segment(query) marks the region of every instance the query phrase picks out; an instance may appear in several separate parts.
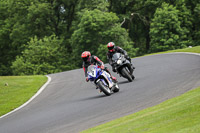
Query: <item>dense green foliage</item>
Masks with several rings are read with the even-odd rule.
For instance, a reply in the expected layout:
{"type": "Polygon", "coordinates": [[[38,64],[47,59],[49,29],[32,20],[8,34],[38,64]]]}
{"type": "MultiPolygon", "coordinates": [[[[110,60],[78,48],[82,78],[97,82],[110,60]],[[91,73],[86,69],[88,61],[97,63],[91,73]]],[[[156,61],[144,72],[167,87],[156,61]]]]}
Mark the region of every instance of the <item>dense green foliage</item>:
{"type": "Polygon", "coordinates": [[[181,26],[181,22],[178,18],[179,11],[171,5],[164,3],[163,3],[161,8],[158,8],[156,11],[152,20],[150,32],[151,37],[151,41],[152,47],[151,45],[151,50],[156,52],[157,51],[164,51],[170,49],[181,48],[185,46],[186,45],[183,41],[185,34],[186,34],[184,30],[181,26]]]}
{"type": "MultiPolygon", "coordinates": [[[[75,30],[71,38],[71,42],[75,60],[79,58],[82,52],[86,50],[92,52],[90,53],[95,54],[97,50],[99,52],[98,56],[104,61],[107,61],[102,57],[106,56],[107,49],[103,49],[99,51],[98,49],[100,45],[104,45],[108,43],[111,40],[116,40],[114,41],[129,52],[131,53],[136,51],[128,45],[132,43],[131,41],[128,37],[128,35],[125,29],[123,28],[117,23],[119,18],[113,13],[103,12],[99,10],[95,9],[94,10],[86,11],[84,12],[80,22],[78,26],[77,30],[75,30]],[[129,47],[131,48],[126,48],[129,47]]],[[[78,61],[74,63],[81,63],[81,60],[76,60],[78,61]]]]}
{"type": "Polygon", "coordinates": [[[67,60],[65,59],[69,57],[69,56],[65,51],[64,47],[61,45],[62,41],[62,40],[55,37],[56,36],[51,36],[49,37],[45,37],[42,39],[38,40],[37,37],[33,38],[28,44],[25,49],[20,56],[17,56],[16,61],[14,61],[12,66],[13,72],[14,75],[18,75],[45,74],[51,73],[60,72],[64,70],[69,70],[71,65],[70,62],[66,62],[67,60]],[[67,64],[65,65],[62,64],[67,64]]]}
{"type": "Polygon", "coordinates": [[[131,57],[137,56],[156,51],[161,51],[185,47],[191,45],[193,46],[200,45],[200,4],[199,0],[195,0],[191,1],[187,0],[177,0],[173,1],[169,0],[162,0],[158,1],[154,0],[124,0],[120,1],[112,0],[92,0],[88,1],[84,0],[62,0],[58,1],[54,0],[0,0],[0,75],[18,75],[41,74],[45,74],[63,71],[81,67],[81,61],[80,54],[85,50],[90,50],[92,54],[99,56],[102,60],[106,62],[106,54],[107,50],[106,45],[108,42],[112,41],[127,51],[131,57]]]}

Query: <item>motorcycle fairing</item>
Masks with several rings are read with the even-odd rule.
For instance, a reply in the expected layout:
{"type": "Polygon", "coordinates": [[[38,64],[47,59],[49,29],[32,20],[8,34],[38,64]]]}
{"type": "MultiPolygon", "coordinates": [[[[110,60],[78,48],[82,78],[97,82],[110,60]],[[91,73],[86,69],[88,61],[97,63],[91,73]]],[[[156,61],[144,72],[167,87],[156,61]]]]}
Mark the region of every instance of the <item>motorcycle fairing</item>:
{"type": "Polygon", "coordinates": [[[88,72],[86,73],[88,73],[88,77],[90,81],[95,81],[96,79],[96,84],[99,80],[100,79],[104,84],[104,85],[108,86],[110,88],[114,85],[110,76],[106,71],[102,71],[101,69],[94,65],[90,65],[88,68],[88,72]],[[99,77],[103,76],[102,77],[102,78],[99,77]]]}

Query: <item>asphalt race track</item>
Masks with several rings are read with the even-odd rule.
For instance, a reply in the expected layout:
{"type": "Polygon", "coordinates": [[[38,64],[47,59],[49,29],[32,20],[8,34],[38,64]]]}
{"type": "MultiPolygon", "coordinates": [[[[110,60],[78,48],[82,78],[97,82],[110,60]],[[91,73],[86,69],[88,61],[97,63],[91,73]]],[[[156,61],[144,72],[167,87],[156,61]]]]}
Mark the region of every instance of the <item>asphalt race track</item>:
{"type": "Polygon", "coordinates": [[[120,91],[110,96],[106,96],[102,93],[99,93],[91,83],[86,83],[85,80],[83,70],[80,69],[49,75],[52,79],[52,80],[42,93],[31,102],[23,108],[0,119],[0,133],[75,133],[109,121],[138,111],[158,104],[168,99],[182,94],[187,91],[200,86],[200,56],[196,55],[181,53],[174,53],[172,54],[166,54],[146,56],[132,59],[136,69],[134,72],[136,78],[133,82],[129,82],[116,74],[112,74],[119,80],[120,91]]]}

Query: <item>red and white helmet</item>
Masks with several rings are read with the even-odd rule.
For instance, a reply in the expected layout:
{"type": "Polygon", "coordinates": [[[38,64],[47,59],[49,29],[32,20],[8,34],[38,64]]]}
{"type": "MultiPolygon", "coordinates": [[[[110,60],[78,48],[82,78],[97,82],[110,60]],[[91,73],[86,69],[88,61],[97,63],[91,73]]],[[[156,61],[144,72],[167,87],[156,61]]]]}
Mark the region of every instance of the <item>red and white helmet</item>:
{"type": "Polygon", "coordinates": [[[91,55],[92,54],[88,51],[85,51],[81,54],[81,58],[85,61],[89,60],[88,59],[91,55]]]}
{"type": "Polygon", "coordinates": [[[115,45],[114,42],[109,42],[107,45],[108,48],[110,52],[114,52],[113,51],[115,45]]]}

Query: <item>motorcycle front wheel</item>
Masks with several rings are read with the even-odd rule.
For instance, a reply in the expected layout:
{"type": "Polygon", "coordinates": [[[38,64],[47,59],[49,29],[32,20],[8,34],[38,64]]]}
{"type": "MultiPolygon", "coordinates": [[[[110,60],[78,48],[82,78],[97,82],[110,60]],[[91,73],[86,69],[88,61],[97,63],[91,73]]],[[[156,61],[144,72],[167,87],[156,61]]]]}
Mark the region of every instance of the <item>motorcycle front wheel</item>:
{"type": "Polygon", "coordinates": [[[110,96],[111,94],[111,89],[110,91],[109,87],[105,86],[103,82],[101,81],[100,80],[97,84],[97,85],[99,88],[105,95],[110,96]]]}
{"type": "Polygon", "coordinates": [[[131,75],[130,74],[127,70],[126,67],[122,68],[121,72],[123,76],[124,74],[125,78],[127,78],[129,82],[133,82],[131,81],[133,80],[131,75]]]}

